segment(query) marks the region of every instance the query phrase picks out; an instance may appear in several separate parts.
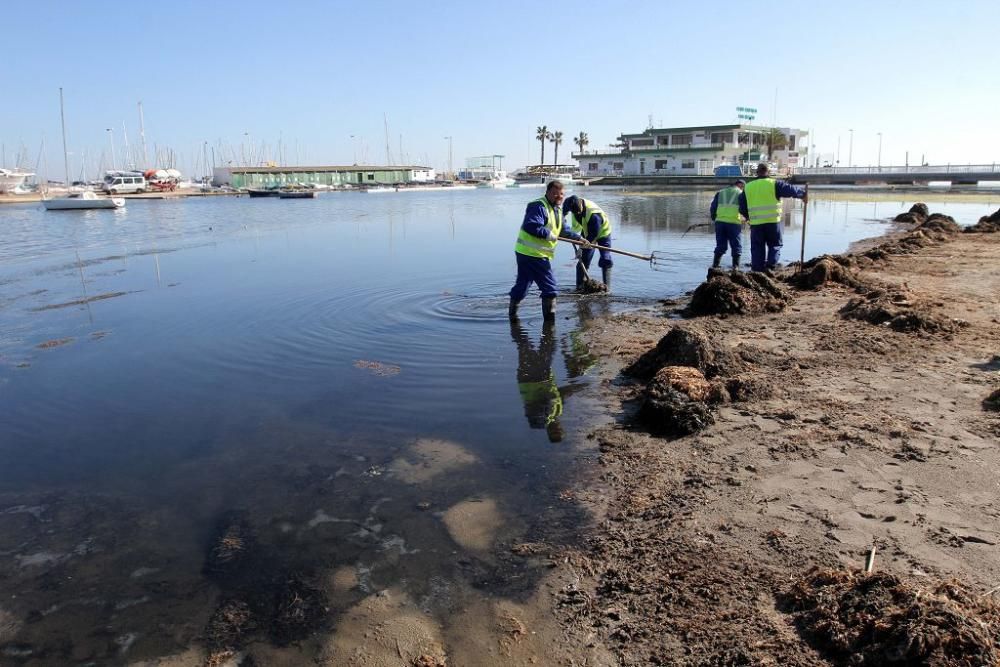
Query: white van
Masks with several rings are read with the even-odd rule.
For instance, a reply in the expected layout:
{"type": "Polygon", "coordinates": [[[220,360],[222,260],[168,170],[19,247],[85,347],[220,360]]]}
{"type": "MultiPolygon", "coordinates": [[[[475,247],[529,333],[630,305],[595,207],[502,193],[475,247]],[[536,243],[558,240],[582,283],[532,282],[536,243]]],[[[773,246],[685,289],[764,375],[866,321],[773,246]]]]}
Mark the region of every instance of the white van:
{"type": "Polygon", "coordinates": [[[116,174],[106,176],[104,181],[103,188],[104,192],[114,195],[125,193],[142,193],[146,191],[147,187],[147,183],[144,177],[140,174],[130,175],[116,174]]]}

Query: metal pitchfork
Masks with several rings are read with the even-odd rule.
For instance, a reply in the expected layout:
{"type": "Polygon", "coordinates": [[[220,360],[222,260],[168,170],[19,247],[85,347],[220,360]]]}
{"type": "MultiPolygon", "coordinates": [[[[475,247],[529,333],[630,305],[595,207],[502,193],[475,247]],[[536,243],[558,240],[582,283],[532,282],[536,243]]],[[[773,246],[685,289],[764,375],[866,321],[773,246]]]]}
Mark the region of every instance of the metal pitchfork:
{"type": "Polygon", "coordinates": [[[655,271],[665,272],[669,270],[667,264],[669,260],[667,254],[661,251],[653,251],[648,255],[644,255],[620,249],[606,247],[566,238],[560,238],[559,240],[584,248],[588,248],[598,250],[605,250],[616,254],[620,254],[648,262],[651,269],[655,271]]]}

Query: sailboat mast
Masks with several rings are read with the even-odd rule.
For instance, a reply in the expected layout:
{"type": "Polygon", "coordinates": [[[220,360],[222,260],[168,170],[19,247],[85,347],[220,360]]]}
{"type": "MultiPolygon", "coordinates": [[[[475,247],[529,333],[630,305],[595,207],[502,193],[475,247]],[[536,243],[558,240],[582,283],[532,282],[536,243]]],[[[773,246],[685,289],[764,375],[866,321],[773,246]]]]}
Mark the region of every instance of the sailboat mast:
{"type": "Polygon", "coordinates": [[[131,154],[129,145],[126,124],[124,120],[122,124],[123,128],[123,134],[125,145],[125,163],[126,169],[130,163],[134,170],[135,166],[134,161],[131,154]]]}
{"type": "Polygon", "coordinates": [[[68,152],[66,140],[66,134],[64,108],[63,88],[59,87],[60,101],[60,109],[64,155],[65,181],[65,185],[69,186],[71,182],[68,161],[68,152]]]}
{"type": "Polygon", "coordinates": [[[144,129],[144,124],[142,102],[138,101],[138,106],[140,121],[140,133],[142,149],[142,158],[143,162],[142,166],[143,170],[148,168],[148,159],[144,129]]]}

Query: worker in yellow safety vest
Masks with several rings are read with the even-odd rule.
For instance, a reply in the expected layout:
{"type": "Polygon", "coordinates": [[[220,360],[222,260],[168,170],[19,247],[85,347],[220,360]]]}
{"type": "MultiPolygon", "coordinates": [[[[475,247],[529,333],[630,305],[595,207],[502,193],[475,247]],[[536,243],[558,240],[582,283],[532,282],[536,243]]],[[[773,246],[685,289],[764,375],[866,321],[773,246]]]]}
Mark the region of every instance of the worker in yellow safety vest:
{"type": "Polygon", "coordinates": [[[737,179],[733,184],[717,192],[710,205],[710,216],[715,225],[716,243],[712,267],[718,269],[721,265],[721,259],[729,248],[731,252],[734,271],[739,269],[742,250],[741,238],[742,226],[742,220],[739,210],[739,198],[744,189],[745,183],[744,179],[737,179]]]}
{"type": "Polygon", "coordinates": [[[564,196],[564,186],[559,180],[553,180],[548,185],[544,196],[529,203],[514,247],[517,266],[517,275],[515,284],[509,292],[510,299],[508,312],[510,320],[516,320],[518,305],[524,298],[531,283],[537,284],[541,293],[543,317],[544,321],[554,321],[557,285],[552,266],[558,239],[562,237],[581,240],[581,236],[562,225],[563,215],[561,206],[564,196]]]}
{"type": "Polygon", "coordinates": [[[751,244],[751,267],[753,271],[771,270],[778,265],[782,243],[781,198],[797,198],[807,202],[807,197],[805,189],[780,180],[770,179],[768,164],[760,163],[757,168],[757,179],[746,184],[744,191],[739,198],[739,211],[749,221],[751,244]]]}
{"type": "MultiPolygon", "coordinates": [[[[612,228],[610,218],[595,202],[571,194],[563,203],[563,215],[570,214],[571,230],[580,235],[591,244],[596,244],[600,253],[599,266],[602,270],[602,279],[608,290],[610,290],[611,271],[613,264],[611,253],[605,248],[610,248],[612,228]]],[[[576,288],[581,289],[594,254],[594,248],[581,248],[576,271],[576,288]]]]}

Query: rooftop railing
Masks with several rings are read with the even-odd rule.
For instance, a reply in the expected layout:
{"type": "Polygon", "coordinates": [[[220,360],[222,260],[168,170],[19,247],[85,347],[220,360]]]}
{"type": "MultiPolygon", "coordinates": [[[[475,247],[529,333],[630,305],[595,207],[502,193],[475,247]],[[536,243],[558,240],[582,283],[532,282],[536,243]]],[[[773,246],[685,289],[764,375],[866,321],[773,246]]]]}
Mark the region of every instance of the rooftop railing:
{"type": "Polygon", "coordinates": [[[979,173],[1000,173],[1000,165],[995,163],[982,165],[956,165],[952,164],[940,165],[879,166],[857,167],[799,167],[794,169],[794,174],[807,175],[870,175],[944,173],[962,174],[979,173]]]}

